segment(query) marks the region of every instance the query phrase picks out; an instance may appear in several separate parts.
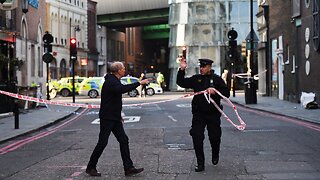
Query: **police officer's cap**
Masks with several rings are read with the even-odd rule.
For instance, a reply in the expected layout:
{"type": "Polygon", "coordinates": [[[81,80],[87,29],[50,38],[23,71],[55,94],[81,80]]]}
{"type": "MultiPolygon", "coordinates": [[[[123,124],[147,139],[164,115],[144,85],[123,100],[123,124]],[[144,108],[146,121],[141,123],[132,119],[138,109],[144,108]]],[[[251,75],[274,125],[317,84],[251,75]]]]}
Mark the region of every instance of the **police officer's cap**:
{"type": "Polygon", "coordinates": [[[199,59],[199,65],[202,66],[208,65],[212,65],[213,61],[213,60],[206,58],[201,58],[203,59],[199,59]]]}

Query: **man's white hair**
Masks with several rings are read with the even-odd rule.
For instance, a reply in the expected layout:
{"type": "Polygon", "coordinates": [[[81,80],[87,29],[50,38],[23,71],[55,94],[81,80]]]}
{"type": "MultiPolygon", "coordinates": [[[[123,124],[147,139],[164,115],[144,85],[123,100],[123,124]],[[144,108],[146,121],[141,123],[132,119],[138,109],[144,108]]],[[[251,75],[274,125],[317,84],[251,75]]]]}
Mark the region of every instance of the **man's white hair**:
{"type": "Polygon", "coordinates": [[[112,62],[110,69],[111,73],[116,73],[125,66],[122,64],[124,63],[117,61],[113,63],[112,62]]]}

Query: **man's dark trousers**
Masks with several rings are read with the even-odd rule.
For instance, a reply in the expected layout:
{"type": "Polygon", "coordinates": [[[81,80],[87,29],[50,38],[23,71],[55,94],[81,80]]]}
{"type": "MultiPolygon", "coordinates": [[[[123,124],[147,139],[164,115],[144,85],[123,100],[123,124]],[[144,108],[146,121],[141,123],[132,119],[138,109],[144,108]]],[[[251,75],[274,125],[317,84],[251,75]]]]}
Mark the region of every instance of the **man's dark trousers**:
{"type": "Polygon", "coordinates": [[[197,159],[198,166],[204,165],[205,159],[203,146],[203,142],[205,137],[204,134],[205,128],[207,125],[208,135],[212,150],[212,157],[216,158],[219,157],[220,145],[222,132],[221,131],[220,121],[220,117],[214,114],[198,113],[194,113],[193,116],[192,123],[192,127],[190,131],[190,135],[192,136],[194,148],[197,159]]]}
{"type": "Polygon", "coordinates": [[[115,136],[120,145],[120,150],[124,168],[126,170],[133,167],[133,163],[130,157],[129,145],[129,141],[128,137],[125,132],[123,127],[123,123],[119,120],[119,121],[104,120],[100,119],[100,128],[99,139],[97,144],[90,158],[90,160],[87,167],[92,168],[96,168],[96,166],[101,155],[108,143],[108,139],[110,135],[111,131],[115,136]]]}

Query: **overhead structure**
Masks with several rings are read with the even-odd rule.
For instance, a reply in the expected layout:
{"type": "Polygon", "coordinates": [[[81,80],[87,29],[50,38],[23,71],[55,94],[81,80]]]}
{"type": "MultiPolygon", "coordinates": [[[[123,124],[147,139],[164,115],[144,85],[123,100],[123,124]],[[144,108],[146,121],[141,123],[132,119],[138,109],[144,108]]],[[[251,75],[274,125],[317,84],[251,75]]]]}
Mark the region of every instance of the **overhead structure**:
{"type": "Polygon", "coordinates": [[[121,2],[118,0],[107,0],[109,1],[102,0],[98,0],[97,13],[97,23],[100,25],[105,26],[109,28],[120,28],[134,26],[140,26],[162,24],[167,24],[169,16],[169,6],[167,0],[139,0],[139,4],[135,1],[129,0],[121,0],[121,2]]]}

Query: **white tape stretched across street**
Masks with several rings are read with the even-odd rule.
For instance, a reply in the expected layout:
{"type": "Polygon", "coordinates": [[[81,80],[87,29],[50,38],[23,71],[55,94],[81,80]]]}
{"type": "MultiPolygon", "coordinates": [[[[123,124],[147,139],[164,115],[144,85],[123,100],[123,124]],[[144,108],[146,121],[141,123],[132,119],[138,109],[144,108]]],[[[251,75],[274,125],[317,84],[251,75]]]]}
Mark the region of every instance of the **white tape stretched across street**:
{"type": "MultiPolygon", "coordinates": [[[[226,119],[226,120],[239,130],[244,130],[246,125],[239,115],[237,110],[233,103],[227,98],[221,94],[218,90],[215,89],[215,91],[218,95],[222,97],[222,99],[229,103],[233,108],[235,112],[240,123],[240,125],[236,125],[220,108],[210,96],[206,91],[201,91],[184,95],[180,97],[166,100],[143,103],[122,105],[130,107],[135,106],[141,106],[145,105],[156,104],[173,101],[184,98],[186,98],[197,95],[204,94],[209,104],[211,101],[214,105],[221,113],[226,119]]],[[[100,108],[100,105],[93,105],[83,104],[69,103],[54,101],[46,100],[27,96],[13,93],[0,90],[0,94],[3,94],[17,99],[35,102],[39,103],[43,103],[47,104],[65,106],[73,107],[90,108],[88,109],[96,108],[100,108]]]]}

